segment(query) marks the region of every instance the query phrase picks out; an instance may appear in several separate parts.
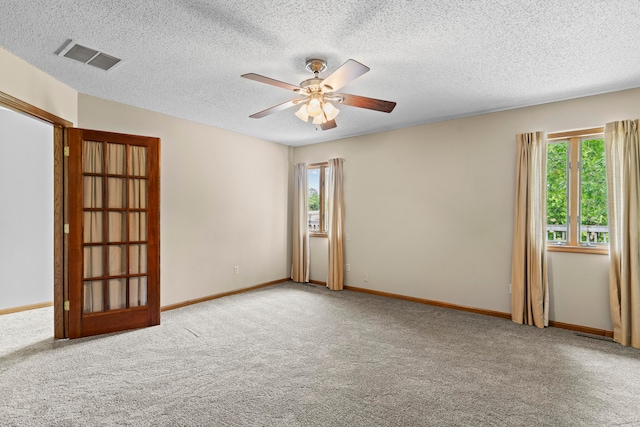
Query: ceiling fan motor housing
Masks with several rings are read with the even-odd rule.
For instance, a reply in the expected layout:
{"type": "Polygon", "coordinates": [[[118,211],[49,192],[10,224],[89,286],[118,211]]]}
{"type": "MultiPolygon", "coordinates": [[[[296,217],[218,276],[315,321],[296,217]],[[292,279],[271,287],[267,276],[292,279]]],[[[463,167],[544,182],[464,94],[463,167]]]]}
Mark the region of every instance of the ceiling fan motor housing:
{"type": "Polygon", "coordinates": [[[316,75],[321,72],[322,72],[327,68],[326,61],[327,60],[322,59],[312,58],[306,60],[306,69],[311,72],[315,73],[316,75]]]}
{"type": "Polygon", "coordinates": [[[315,77],[306,80],[300,83],[300,87],[305,90],[309,93],[320,92],[321,90],[320,84],[322,83],[324,79],[323,79],[315,77]]]}

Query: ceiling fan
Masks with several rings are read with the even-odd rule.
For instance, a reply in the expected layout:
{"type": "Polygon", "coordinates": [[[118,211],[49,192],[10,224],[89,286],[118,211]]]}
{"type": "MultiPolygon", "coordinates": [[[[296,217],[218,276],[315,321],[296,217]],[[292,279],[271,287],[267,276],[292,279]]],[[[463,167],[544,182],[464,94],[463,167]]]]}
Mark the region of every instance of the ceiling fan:
{"type": "Polygon", "coordinates": [[[303,81],[297,86],[260,75],[252,73],[242,75],[241,77],[283,88],[294,92],[300,97],[282,103],[249,116],[253,118],[260,118],[296,106],[301,105],[295,115],[306,123],[312,118],[312,123],[324,130],[336,128],[335,118],[340,111],[331,102],[340,104],[390,113],[397,106],[395,102],[335,92],[371,69],[351,58],[323,80],[318,74],[326,69],[326,60],[313,58],[306,61],[306,69],[314,73],[314,77],[303,81]]]}

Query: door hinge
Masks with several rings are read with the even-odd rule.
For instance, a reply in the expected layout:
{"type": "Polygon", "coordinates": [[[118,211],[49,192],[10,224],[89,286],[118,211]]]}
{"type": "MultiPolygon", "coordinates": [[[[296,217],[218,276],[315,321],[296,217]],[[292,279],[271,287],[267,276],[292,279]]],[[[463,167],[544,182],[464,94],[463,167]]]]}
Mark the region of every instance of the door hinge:
{"type": "Polygon", "coordinates": [[[70,304],[68,300],[66,301],[64,301],[64,311],[69,311],[70,304]]]}
{"type": "Polygon", "coordinates": [[[64,224],[64,232],[65,234],[69,234],[69,229],[70,231],[69,224],[64,224]]]}
{"type": "Polygon", "coordinates": [[[65,146],[64,149],[64,155],[65,157],[69,157],[69,146],[65,146]]]}

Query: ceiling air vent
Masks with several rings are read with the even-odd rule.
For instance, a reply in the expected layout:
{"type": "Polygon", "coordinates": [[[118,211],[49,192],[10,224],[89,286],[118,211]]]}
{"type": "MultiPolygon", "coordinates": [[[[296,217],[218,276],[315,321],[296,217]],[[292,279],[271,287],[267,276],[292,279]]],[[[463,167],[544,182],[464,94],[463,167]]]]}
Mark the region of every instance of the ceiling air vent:
{"type": "Polygon", "coordinates": [[[116,65],[121,62],[121,59],[111,56],[91,48],[86,47],[76,43],[71,40],[67,40],[56,52],[57,55],[62,56],[108,71],[116,65]]]}

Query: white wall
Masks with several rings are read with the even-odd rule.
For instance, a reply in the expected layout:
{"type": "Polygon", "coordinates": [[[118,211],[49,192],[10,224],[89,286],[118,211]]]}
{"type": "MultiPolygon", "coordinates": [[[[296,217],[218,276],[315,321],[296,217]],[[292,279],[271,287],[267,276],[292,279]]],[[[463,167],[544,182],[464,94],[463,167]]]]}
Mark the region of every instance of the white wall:
{"type": "MultiPolygon", "coordinates": [[[[294,148],[293,162],[321,162],[333,157],[344,157],[345,213],[345,232],[352,236],[346,244],[346,260],[351,266],[351,272],[346,273],[346,284],[354,286],[502,312],[510,312],[510,284],[515,170],[515,134],[537,130],[556,131],[595,127],[614,120],[640,117],[640,89],[626,91],[477,116],[319,144],[294,148]],[[369,282],[362,281],[365,274],[369,276],[369,282]]],[[[549,258],[552,266],[550,312],[552,320],[610,330],[611,326],[607,294],[607,256],[551,253],[549,258]]],[[[325,281],[322,264],[327,255],[325,247],[315,242],[311,246],[311,279],[325,281]]],[[[375,119],[375,112],[361,111],[375,119]]]]}
{"type": "Polygon", "coordinates": [[[64,84],[18,57],[0,47],[0,91],[5,93],[73,123],[77,123],[77,91],[64,84]]]}
{"type": "Polygon", "coordinates": [[[157,137],[161,138],[161,305],[168,305],[289,277],[290,272],[288,212],[289,164],[290,148],[219,129],[86,95],[79,94],[79,127],[157,137]],[[233,275],[236,264],[240,269],[240,275],[233,275]]]}
{"type": "Polygon", "coordinates": [[[15,112],[0,108],[0,183],[0,198],[2,205],[0,212],[0,310],[53,301],[53,126],[15,112]]]}

